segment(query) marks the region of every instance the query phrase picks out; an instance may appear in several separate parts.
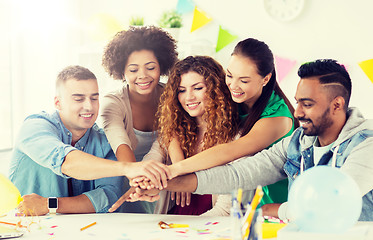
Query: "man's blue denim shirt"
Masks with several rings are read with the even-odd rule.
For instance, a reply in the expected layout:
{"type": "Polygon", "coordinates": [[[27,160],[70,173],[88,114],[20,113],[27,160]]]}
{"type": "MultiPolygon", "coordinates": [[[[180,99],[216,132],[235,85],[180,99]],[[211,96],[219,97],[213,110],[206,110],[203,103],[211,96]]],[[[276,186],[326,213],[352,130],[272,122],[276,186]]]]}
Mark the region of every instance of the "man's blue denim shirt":
{"type": "MultiPolygon", "coordinates": [[[[35,193],[44,197],[68,197],[68,177],[61,172],[61,167],[65,157],[68,153],[74,150],[80,150],[98,157],[117,161],[102,129],[100,129],[95,123],[74,146],[71,146],[72,136],[71,132],[67,130],[60,118],[58,111],[51,114],[44,112],[38,114],[34,114],[26,118],[21,128],[16,140],[11,160],[9,176],[11,180],[23,195],[35,193]]],[[[97,212],[106,212],[118,199],[123,193],[123,177],[112,177],[93,180],[79,180],[72,178],[73,196],[84,194],[89,198],[94,207],[97,212]]]]}
{"type": "MultiPolygon", "coordinates": [[[[284,166],[284,170],[288,176],[289,182],[289,189],[298,175],[301,174],[301,170],[302,157],[304,160],[304,170],[306,170],[313,167],[313,154],[314,148],[312,144],[306,148],[302,149],[302,146],[299,140],[303,132],[301,126],[293,135],[289,144],[287,152],[287,160],[284,166]]],[[[369,130],[363,130],[355,134],[339,144],[339,147],[333,146],[330,151],[330,154],[325,154],[320,161],[325,157],[327,161],[326,165],[332,166],[332,157],[334,151],[336,155],[336,162],[334,167],[341,168],[351,153],[351,151],[354,151],[359,144],[364,141],[368,138],[373,136],[373,131],[369,130]]],[[[363,202],[362,211],[360,216],[359,221],[372,221],[373,219],[372,210],[373,212],[373,189],[366,194],[362,198],[363,202]]]]}

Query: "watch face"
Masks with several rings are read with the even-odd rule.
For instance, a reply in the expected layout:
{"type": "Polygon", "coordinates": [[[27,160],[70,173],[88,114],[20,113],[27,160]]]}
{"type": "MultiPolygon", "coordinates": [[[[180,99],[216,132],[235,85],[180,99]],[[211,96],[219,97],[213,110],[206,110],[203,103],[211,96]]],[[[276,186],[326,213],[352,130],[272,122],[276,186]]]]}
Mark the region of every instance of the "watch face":
{"type": "Polygon", "coordinates": [[[58,202],[57,198],[49,198],[48,201],[48,208],[57,208],[58,206],[58,202]]]}
{"type": "Polygon", "coordinates": [[[304,0],[264,0],[264,7],[267,13],[273,18],[280,21],[288,21],[292,20],[298,16],[301,12],[304,6],[304,0]]]}

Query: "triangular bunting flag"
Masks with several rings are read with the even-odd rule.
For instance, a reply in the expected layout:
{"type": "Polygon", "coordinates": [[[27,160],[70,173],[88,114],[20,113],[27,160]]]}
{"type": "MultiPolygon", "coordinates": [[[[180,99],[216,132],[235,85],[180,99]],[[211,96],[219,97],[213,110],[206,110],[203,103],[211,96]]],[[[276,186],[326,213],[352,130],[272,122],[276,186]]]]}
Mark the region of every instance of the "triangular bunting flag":
{"type": "Polygon", "coordinates": [[[193,10],[195,6],[195,5],[192,0],[178,0],[177,6],[176,8],[177,12],[179,12],[181,14],[187,13],[193,11],[193,10]]]}
{"type": "Polygon", "coordinates": [[[287,76],[291,69],[295,66],[296,62],[295,60],[292,60],[284,58],[277,56],[275,56],[275,61],[276,69],[277,79],[279,83],[287,76]]]}
{"type": "Polygon", "coordinates": [[[212,19],[212,18],[208,16],[201,10],[199,10],[196,6],[194,9],[193,23],[192,21],[191,33],[192,32],[201,27],[205,25],[211,21],[212,19]]]}
{"type": "Polygon", "coordinates": [[[371,59],[369,60],[363,61],[359,63],[359,65],[364,72],[368,77],[373,84],[373,59],[371,59]]]}
{"type": "Polygon", "coordinates": [[[218,39],[217,41],[216,52],[220,51],[223,48],[236,39],[238,36],[233,35],[228,32],[229,31],[225,30],[219,26],[219,30],[218,39]]]}

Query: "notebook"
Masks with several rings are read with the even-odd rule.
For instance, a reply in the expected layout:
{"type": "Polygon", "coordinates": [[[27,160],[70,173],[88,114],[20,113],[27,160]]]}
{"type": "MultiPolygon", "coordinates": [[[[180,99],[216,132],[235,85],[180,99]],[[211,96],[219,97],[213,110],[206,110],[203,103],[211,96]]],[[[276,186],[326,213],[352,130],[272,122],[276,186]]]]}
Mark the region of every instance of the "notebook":
{"type": "Polygon", "coordinates": [[[17,237],[21,237],[23,234],[22,232],[15,229],[14,229],[0,225],[0,239],[13,238],[17,237]]]}

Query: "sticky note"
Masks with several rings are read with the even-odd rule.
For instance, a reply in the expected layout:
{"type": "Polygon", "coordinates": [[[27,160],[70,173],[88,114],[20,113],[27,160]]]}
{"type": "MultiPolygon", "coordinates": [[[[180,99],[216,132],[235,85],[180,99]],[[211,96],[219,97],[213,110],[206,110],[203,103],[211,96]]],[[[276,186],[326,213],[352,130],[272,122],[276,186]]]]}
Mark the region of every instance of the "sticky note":
{"type": "Polygon", "coordinates": [[[280,223],[262,223],[262,238],[265,239],[272,238],[276,238],[277,236],[277,231],[281,229],[287,225],[288,224],[280,223]]]}

